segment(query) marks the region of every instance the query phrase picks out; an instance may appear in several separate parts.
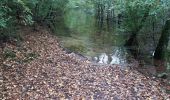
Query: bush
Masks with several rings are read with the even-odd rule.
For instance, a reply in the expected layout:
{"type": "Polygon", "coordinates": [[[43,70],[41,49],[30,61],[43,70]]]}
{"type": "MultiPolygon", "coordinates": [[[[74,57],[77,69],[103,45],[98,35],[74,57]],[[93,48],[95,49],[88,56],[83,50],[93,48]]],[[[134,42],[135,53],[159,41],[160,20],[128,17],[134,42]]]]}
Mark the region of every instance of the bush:
{"type": "Polygon", "coordinates": [[[28,6],[31,10],[33,14],[33,20],[38,23],[43,23],[48,24],[56,19],[56,17],[62,15],[65,8],[66,4],[68,0],[28,0],[27,3],[28,6]]]}
{"type": "Polygon", "coordinates": [[[29,8],[27,7],[25,2],[23,1],[25,0],[1,0],[0,3],[0,39],[1,41],[5,41],[9,39],[10,37],[14,37],[17,36],[15,31],[13,30],[16,30],[17,26],[22,24],[23,25],[31,25],[33,23],[32,18],[32,14],[29,8]]]}
{"type": "Polygon", "coordinates": [[[48,25],[52,27],[51,25],[54,25],[53,22],[55,23],[57,18],[62,15],[66,4],[68,0],[1,0],[0,3],[0,40],[5,41],[12,37],[17,37],[15,30],[17,30],[17,26],[22,25],[31,25],[34,23],[32,22],[41,23],[48,25]]]}

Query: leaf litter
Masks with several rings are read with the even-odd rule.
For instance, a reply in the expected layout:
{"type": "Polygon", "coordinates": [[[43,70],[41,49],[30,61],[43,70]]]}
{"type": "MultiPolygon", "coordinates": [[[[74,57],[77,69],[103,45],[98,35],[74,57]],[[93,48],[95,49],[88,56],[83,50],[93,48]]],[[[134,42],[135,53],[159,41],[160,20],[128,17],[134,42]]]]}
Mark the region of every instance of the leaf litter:
{"type": "Polygon", "coordinates": [[[42,28],[39,29],[39,31],[34,31],[30,28],[23,28],[21,32],[25,34],[23,43],[19,47],[6,42],[4,50],[1,50],[1,54],[3,54],[6,49],[10,50],[15,53],[15,57],[9,58],[11,57],[4,58],[2,62],[2,55],[1,57],[2,64],[0,71],[1,76],[0,79],[0,99],[5,100],[170,100],[168,95],[162,90],[161,85],[159,80],[153,80],[149,78],[134,70],[125,70],[121,69],[119,65],[97,65],[91,62],[87,59],[79,56],[74,53],[68,53],[61,48],[57,37],[49,34],[49,31],[42,28]]]}

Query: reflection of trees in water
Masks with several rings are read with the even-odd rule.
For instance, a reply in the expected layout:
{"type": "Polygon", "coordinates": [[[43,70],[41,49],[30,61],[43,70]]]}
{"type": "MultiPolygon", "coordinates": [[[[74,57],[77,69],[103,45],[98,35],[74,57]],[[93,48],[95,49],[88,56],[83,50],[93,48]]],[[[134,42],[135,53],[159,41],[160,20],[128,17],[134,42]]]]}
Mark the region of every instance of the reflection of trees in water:
{"type": "Polygon", "coordinates": [[[72,30],[72,33],[75,34],[80,34],[81,36],[85,35],[89,35],[91,32],[92,30],[93,32],[94,26],[93,24],[94,20],[93,15],[89,14],[88,14],[82,9],[70,9],[70,10],[66,12],[65,17],[65,23],[67,27],[71,30],[72,30]]]}
{"type": "MultiPolygon", "coordinates": [[[[86,14],[85,12],[78,10],[74,10],[76,11],[69,12],[69,15],[67,12],[67,17],[65,20],[66,28],[67,26],[70,31],[71,29],[74,35],[76,32],[76,39],[78,36],[78,39],[86,39],[81,41],[83,41],[87,43],[88,40],[88,43],[87,48],[89,48],[93,50],[94,48],[94,52],[103,51],[105,51],[106,50],[102,48],[109,48],[112,46],[122,46],[120,45],[124,44],[124,38],[128,38],[119,33],[115,33],[114,30],[116,27],[114,26],[115,22],[111,20],[115,20],[109,14],[112,13],[106,10],[101,10],[97,12],[102,15],[98,15],[98,17],[92,16],[94,15],[86,14]],[[107,12],[108,14],[109,15],[107,17],[107,12]],[[116,35],[117,34],[119,35],[116,35]]],[[[144,29],[138,28],[142,30],[140,30],[139,34],[134,34],[138,36],[133,36],[137,39],[134,41],[142,42],[138,44],[140,48],[139,48],[136,46],[134,46],[135,51],[136,49],[140,49],[142,52],[150,52],[150,50],[149,48],[152,47],[152,46],[149,47],[149,44],[146,48],[146,44],[142,41],[145,41],[146,43],[153,44],[151,43],[152,39],[150,38],[153,38],[154,42],[157,41],[153,37],[149,37],[150,39],[147,39],[145,38],[152,35],[143,36],[139,36],[140,33],[146,33],[150,31],[146,30],[145,31],[146,27],[153,27],[153,31],[156,31],[154,24],[153,26],[147,26],[142,28],[144,29]],[[149,50],[146,50],[147,48],[149,50]]],[[[137,43],[138,42],[131,41],[129,42],[134,42],[129,44],[137,43]]],[[[137,53],[136,55],[138,55],[138,53],[139,52],[133,51],[133,53],[137,53]]],[[[103,8],[101,7],[100,9],[104,9],[104,7],[103,8]]],[[[149,55],[145,55],[143,56],[147,56],[149,55]]],[[[71,32],[66,32],[69,33],[71,32]]],[[[60,26],[62,26],[61,24],[60,26]]],[[[148,54],[150,53],[146,53],[148,54]]],[[[106,9],[106,6],[105,8],[106,9]]],[[[110,58],[111,60],[111,57],[110,58]]]]}

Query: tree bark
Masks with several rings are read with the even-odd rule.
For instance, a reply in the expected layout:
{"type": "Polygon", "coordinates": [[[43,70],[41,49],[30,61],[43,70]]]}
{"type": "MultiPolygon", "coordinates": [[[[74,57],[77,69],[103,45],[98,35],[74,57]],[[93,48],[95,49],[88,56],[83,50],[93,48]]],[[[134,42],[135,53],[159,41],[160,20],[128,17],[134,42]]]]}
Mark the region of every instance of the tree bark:
{"type": "Polygon", "coordinates": [[[165,53],[168,45],[170,34],[170,19],[168,19],[165,24],[164,29],[163,27],[162,33],[157,46],[155,51],[154,58],[155,59],[160,60],[164,60],[165,53]]]}
{"type": "Polygon", "coordinates": [[[133,46],[135,42],[136,44],[137,40],[136,42],[137,38],[137,33],[133,32],[132,33],[127,41],[126,40],[125,46],[129,47],[127,46],[133,46]]]}
{"type": "Polygon", "coordinates": [[[128,47],[128,50],[132,53],[135,58],[137,58],[138,52],[139,54],[138,45],[137,36],[140,30],[143,28],[144,24],[146,21],[149,15],[150,8],[148,8],[141,20],[140,22],[141,22],[139,26],[136,26],[135,30],[132,30],[132,32],[129,38],[124,45],[124,46],[128,47]],[[131,47],[136,47],[134,48],[129,48],[131,47]]]}
{"type": "Polygon", "coordinates": [[[126,42],[125,45],[127,47],[127,51],[128,49],[136,59],[138,56],[138,51],[137,46],[138,48],[137,34],[134,32],[133,31],[130,37],[126,42]]]}

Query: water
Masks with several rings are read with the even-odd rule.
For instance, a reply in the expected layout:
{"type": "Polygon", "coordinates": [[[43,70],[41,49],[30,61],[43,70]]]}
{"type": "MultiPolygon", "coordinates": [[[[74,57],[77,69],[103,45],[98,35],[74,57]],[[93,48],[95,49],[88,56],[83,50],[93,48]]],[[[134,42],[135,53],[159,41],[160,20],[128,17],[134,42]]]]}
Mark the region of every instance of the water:
{"type": "MultiPolygon", "coordinates": [[[[120,30],[116,24],[113,24],[109,25],[105,20],[102,24],[96,20],[96,19],[92,13],[88,13],[83,10],[79,9],[71,9],[65,13],[64,19],[60,20],[56,23],[56,29],[55,29],[58,36],[60,37],[61,43],[64,47],[74,52],[79,53],[88,58],[92,61],[97,63],[104,64],[118,64],[124,66],[126,66],[130,61],[128,60],[134,57],[126,50],[127,49],[123,46],[125,43],[125,39],[126,41],[129,34],[125,33],[120,30]]],[[[145,31],[141,31],[141,34],[139,34],[140,39],[138,40],[140,44],[140,52],[141,50],[139,65],[143,67],[138,67],[138,69],[142,68],[142,71],[145,67],[147,69],[142,72],[152,72],[153,68],[155,71],[156,69],[154,66],[154,62],[152,58],[155,47],[154,44],[155,43],[147,32],[146,33],[147,29],[143,30],[145,31]]],[[[166,63],[165,66],[169,66],[169,63],[166,63]]],[[[167,47],[170,48],[170,46],[167,47]]],[[[157,40],[158,41],[159,37],[157,40]]]]}
{"type": "MultiPolygon", "coordinates": [[[[166,54],[166,61],[157,61],[153,59],[154,51],[156,47],[156,44],[160,37],[155,34],[156,38],[154,40],[153,38],[148,30],[148,29],[152,29],[148,26],[138,34],[138,40],[140,48],[140,54],[138,55],[140,59],[134,59],[130,52],[123,46],[128,38],[129,34],[123,32],[119,28],[121,27],[114,24],[112,23],[111,25],[107,23],[107,21],[102,22],[101,26],[101,22],[98,22],[92,13],[86,13],[84,10],[78,9],[79,10],[73,9],[70,10],[65,13],[64,19],[62,16],[56,23],[55,21],[56,25],[55,32],[61,41],[61,45],[73,52],[81,54],[86,57],[90,60],[96,63],[103,64],[117,64],[121,65],[122,68],[127,68],[127,66],[133,67],[144,74],[154,76],[152,75],[157,76],[161,75],[162,72],[167,74],[168,76],[168,80],[170,80],[170,44],[169,42],[168,50],[169,50],[166,54]]],[[[132,48],[136,48],[138,47],[134,47],[132,48]]]]}
{"type": "MultiPolygon", "coordinates": [[[[103,23],[103,27],[99,27],[97,23],[96,25],[96,20],[93,14],[89,14],[82,10],[77,10],[73,9],[75,10],[71,10],[66,13],[64,19],[65,22],[64,23],[68,29],[70,34],[63,36],[60,35],[60,37],[62,45],[72,51],[82,54],[91,60],[98,63],[107,64],[124,64],[128,61],[126,61],[126,57],[128,54],[126,50],[123,46],[123,45],[125,42],[126,34],[118,32],[119,30],[116,29],[114,25],[109,25],[105,22],[103,23]]],[[[64,29],[60,28],[61,29],[57,29],[60,33],[61,31],[60,30],[66,31],[64,29]]]]}

